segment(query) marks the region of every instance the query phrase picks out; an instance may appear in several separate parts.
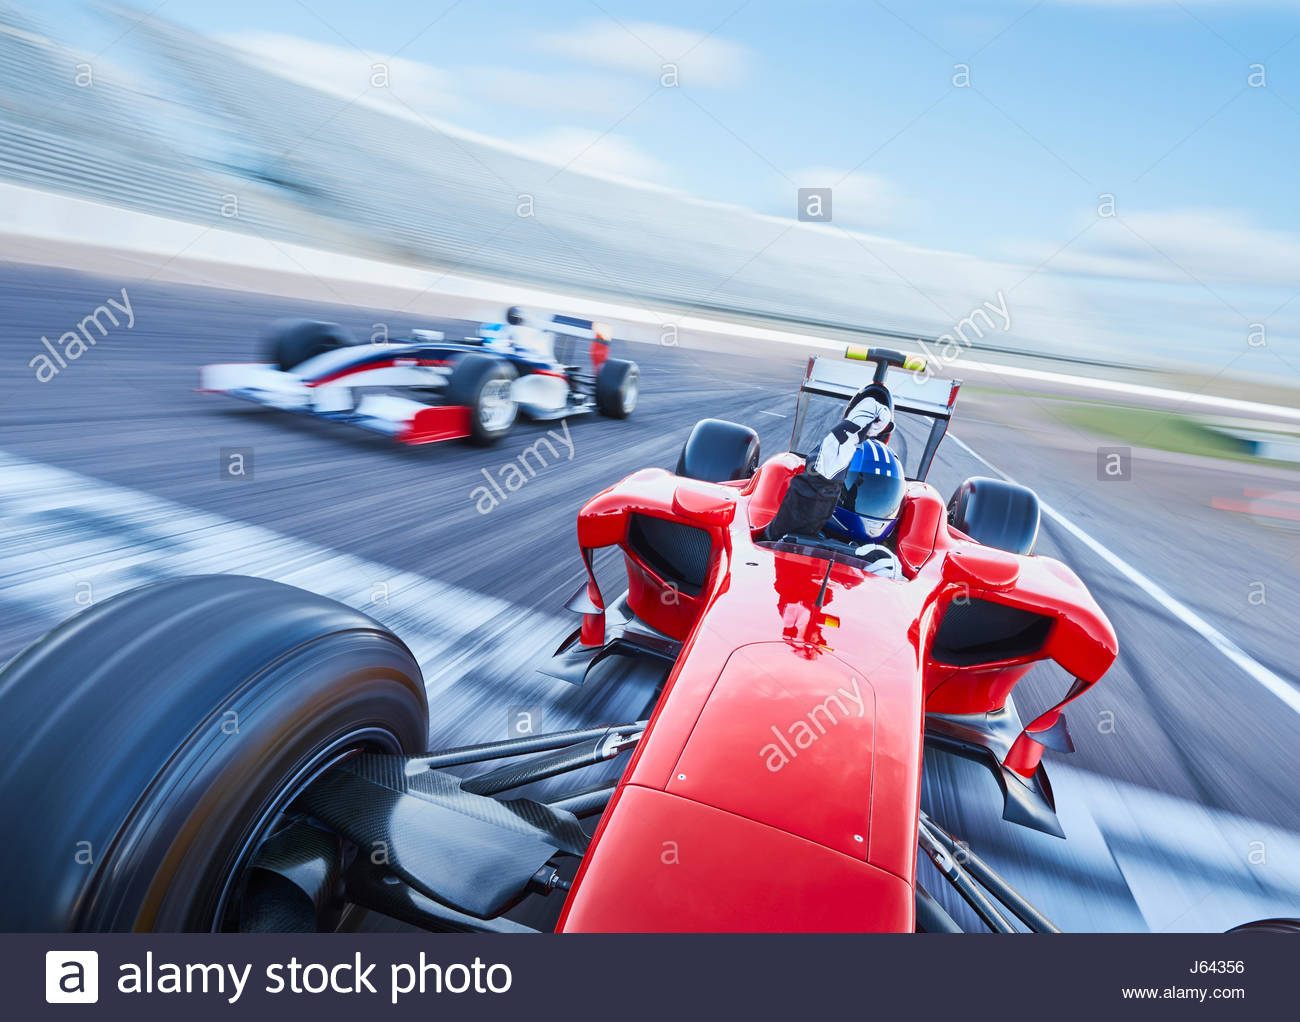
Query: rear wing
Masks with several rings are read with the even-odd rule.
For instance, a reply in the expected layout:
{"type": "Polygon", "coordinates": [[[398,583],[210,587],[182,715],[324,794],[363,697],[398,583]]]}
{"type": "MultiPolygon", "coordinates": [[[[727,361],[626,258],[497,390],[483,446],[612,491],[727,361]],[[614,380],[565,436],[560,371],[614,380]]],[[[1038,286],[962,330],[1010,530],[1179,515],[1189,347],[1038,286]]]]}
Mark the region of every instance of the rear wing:
{"type": "Polygon", "coordinates": [[[904,354],[890,349],[849,346],[842,357],[816,356],[809,359],[803,386],[849,398],[871,382],[882,382],[888,387],[894,399],[895,409],[920,414],[950,418],[961,383],[957,380],[940,378],[932,374],[924,357],[904,354]]]}
{"type": "Polygon", "coordinates": [[[550,319],[549,328],[555,333],[589,340],[609,342],[612,338],[611,329],[608,324],[597,321],[566,315],[556,314],[550,319]]]}
{"type": "MultiPolygon", "coordinates": [[[[540,318],[529,320],[529,324],[550,332],[553,337],[555,360],[573,370],[581,363],[580,352],[574,342],[584,340],[590,342],[588,354],[594,367],[597,371],[607,356],[612,339],[612,328],[608,323],[564,314],[554,314],[547,321],[540,318]]],[[[494,336],[507,329],[506,323],[483,323],[479,329],[479,338],[494,336]]]]}
{"type": "Polygon", "coordinates": [[[848,346],[842,356],[814,356],[809,359],[799,398],[789,449],[807,458],[831,427],[842,418],[849,400],[872,381],[888,386],[894,401],[897,442],[890,440],[902,459],[909,479],[924,480],[951,418],[961,382],[933,375],[924,357],[884,348],[848,346]]]}

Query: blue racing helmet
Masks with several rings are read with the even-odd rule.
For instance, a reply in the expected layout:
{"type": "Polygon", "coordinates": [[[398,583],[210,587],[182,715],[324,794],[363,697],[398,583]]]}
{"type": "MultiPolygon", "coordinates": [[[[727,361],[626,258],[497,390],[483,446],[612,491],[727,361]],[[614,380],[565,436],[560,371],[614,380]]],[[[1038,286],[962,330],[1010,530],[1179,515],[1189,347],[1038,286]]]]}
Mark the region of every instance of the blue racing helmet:
{"type": "Polygon", "coordinates": [[[901,461],[885,444],[875,438],[863,442],[855,452],[844,477],[838,504],[827,527],[858,543],[878,543],[893,533],[908,483],[901,461]]]}

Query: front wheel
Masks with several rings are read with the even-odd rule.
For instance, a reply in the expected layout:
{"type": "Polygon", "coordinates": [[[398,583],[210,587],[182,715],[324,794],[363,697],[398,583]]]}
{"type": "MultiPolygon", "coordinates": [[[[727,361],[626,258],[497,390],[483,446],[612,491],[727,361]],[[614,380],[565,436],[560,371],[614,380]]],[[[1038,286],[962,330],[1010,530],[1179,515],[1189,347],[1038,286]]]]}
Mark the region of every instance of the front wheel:
{"type": "Polygon", "coordinates": [[[424,750],[429,711],[418,665],[402,642],[367,616],[324,598],[264,579],[215,575],[167,581],[128,592],[76,616],[30,647],[0,672],[0,746],[6,750],[0,773],[0,826],[24,839],[0,842],[0,875],[16,879],[0,903],[0,931],[188,931],[332,928],[345,915],[335,878],[347,852],[335,837],[293,813],[293,800],[314,778],[343,759],[367,750],[400,755],[424,750]]]}
{"type": "Polygon", "coordinates": [[[639,395],[639,369],[635,362],[608,358],[601,366],[597,374],[595,398],[599,411],[606,416],[618,419],[627,418],[635,409],[639,395]]]}
{"type": "Polygon", "coordinates": [[[264,357],[282,371],[290,372],[303,363],[326,352],[356,345],[355,338],[344,328],[337,324],[301,319],[285,319],[274,322],[263,339],[264,357]]]}
{"type": "Polygon", "coordinates": [[[1239,925],[1228,930],[1227,933],[1271,933],[1300,934],[1300,919],[1290,918],[1269,918],[1239,925]]]}
{"type": "Polygon", "coordinates": [[[988,477],[973,477],[964,481],[953,494],[948,506],[949,523],[982,545],[1022,555],[1032,554],[1040,528],[1040,502],[1034,491],[1015,483],[988,477]]]}
{"type": "Polygon", "coordinates": [[[753,429],[734,422],[710,418],[698,421],[681,448],[676,468],[676,475],[712,482],[723,482],[750,478],[757,471],[760,455],[759,437],[753,429]]]}
{"type": "Polygon", "coordinates": [[[470,423],[470,440],[482,445],[489,445],[497,442],[509,432],[519,411],[513,396],[513,385],[517,375],[513,365],[505,360],[488,354],[473,353],[462,357],[453,370],[446,389],[446,399],[449,404],[467,407],[471,410],[470,423]]]}

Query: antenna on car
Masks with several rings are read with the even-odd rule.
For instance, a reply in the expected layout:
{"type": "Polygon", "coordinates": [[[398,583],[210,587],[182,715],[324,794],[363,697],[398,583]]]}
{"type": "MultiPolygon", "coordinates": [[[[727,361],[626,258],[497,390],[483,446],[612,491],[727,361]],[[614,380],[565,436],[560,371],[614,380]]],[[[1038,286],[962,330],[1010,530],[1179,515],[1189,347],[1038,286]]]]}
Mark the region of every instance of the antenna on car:
{"type": "Polygon", "coordinates": [[[815,602],[815,606],[819,609],[823,607],[825,599],[829,577],[832,567],[832,562],[828,560],[826,566],[826,571],[824,576],[817,596],[815,602]]]}

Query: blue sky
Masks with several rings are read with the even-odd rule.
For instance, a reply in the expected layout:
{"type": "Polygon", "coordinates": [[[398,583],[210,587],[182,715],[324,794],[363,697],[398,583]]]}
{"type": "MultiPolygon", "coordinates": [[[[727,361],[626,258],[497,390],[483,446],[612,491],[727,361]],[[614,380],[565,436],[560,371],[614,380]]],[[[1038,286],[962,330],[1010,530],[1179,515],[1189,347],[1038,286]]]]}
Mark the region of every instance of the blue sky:
{"type": "MultiPolygon", "coordinates": [[[[359,3],[354,0],[164,0],[156,14],[253,49],[287,70],[336,82],[342,94],[364,80],[366,57],[393,61],[393,89],[420,112],[483,134],[509,139],[563,162],[632,178],[781,216],[793,214],[795,187],[836,184],[836,222],[913,245],[1048,268],[1053,274],[1196,291],[1228,320],[1277,317],[1279,327],[1300,336],[1300,299],[1279,308],[1300,282],[1300,3],[1283,0],[1008,0],[975,4],[897,0],[845,2],[563,0],[542,5],[481,0],[359,3]],[[1102,193],[1112,193],[1125,226],[1092,227],[1102,193]],[[679,63],[680,88],[659,88],[657,80],[663,59],[679,63]],[[969,64],[970,88],[953,87],[956,64],[969,64]],[[1263,87],[1251,87],[1252,65],[1262,65],[1263,87]]],[[[104,45],[105,33],[70,0],[46,0],[41,10],[84,21],[88,48],[104,45]]]]}
{"type": "MultiPolygon", "coordinates": [[[[1294,187],[1300,140],[1300,4],[1100,0],[1096,2],[910,3],[781,3],[756,1],[503,3],[486,0],[357,3],[352,0],[166,0],[157,14],[226,38],[270,32],[381,56],[396,52],[446,72],[446,89],[456,96],[442,117],[487,134],[523,139],[568,131],[613,134],[608,163],[692,193],[787,215],[794,202],[786,176],[804,185],[804,169],[850,170],[879,179],[879,206],[853,214],[909,240],[991,254],[998,241],[1061,235],[1090,214],[1097,192],[1112,191],[1129,211],[1208,207],[1251,212],[1261,224],[1300,226],[1300,191],[1294,187]],[[657,50],[676,60],[644,24],[712,34],[681,62],[682,93],[654,93],[657,50]],[[572,83],[571,105],[539,109],[523,95],[465,85],[502,68],[552,79],[557,97],[572,83]],[[560,32],[580,40],[610,35],[627,53],[607,52],[608,64],[558,51],[548,40],[560,32]],[[1220,115],[1200,126],[1245,85],[1251,62],[1265,63],[1267,86],[1238,95],[1220,115]],[[950,85],[956,62],[971,64],[971,90],[950,85]],[[732,66],[712,72],[717,51],[729,52],[732,66]]],[[[602,166],[599,142],[590,159],[602,166]]]]}

